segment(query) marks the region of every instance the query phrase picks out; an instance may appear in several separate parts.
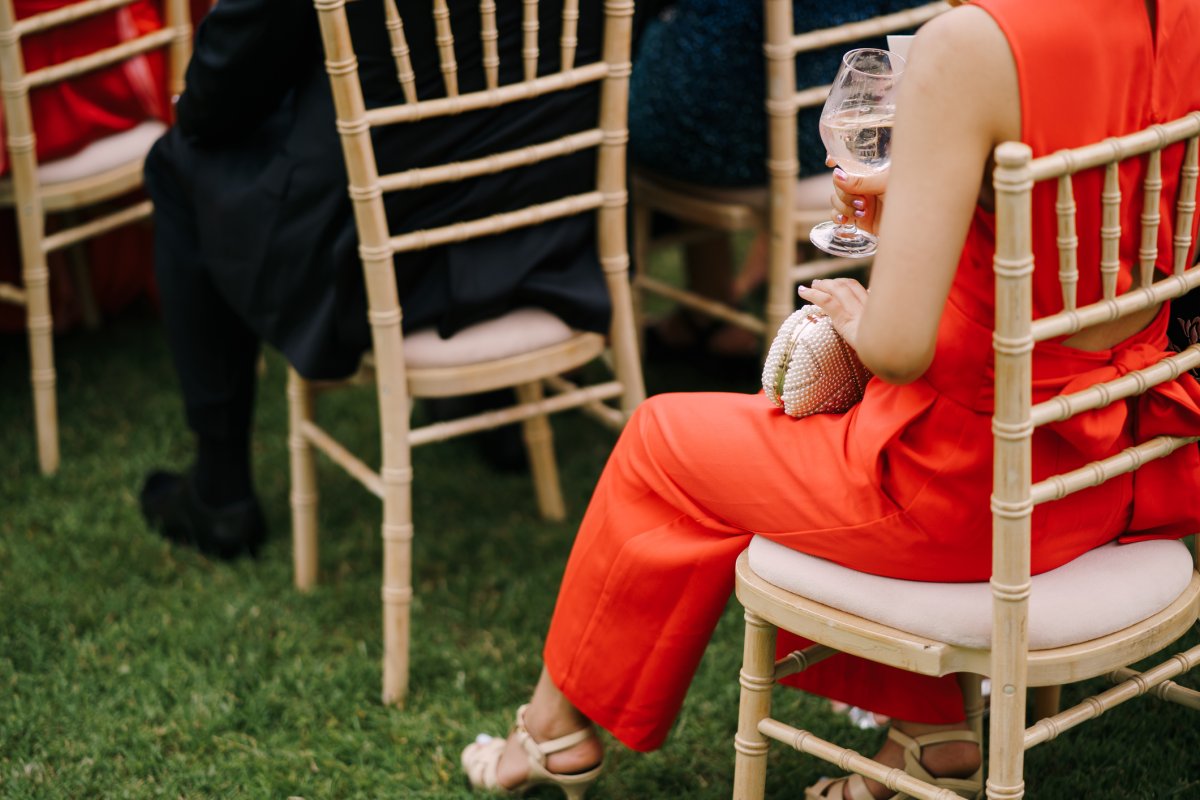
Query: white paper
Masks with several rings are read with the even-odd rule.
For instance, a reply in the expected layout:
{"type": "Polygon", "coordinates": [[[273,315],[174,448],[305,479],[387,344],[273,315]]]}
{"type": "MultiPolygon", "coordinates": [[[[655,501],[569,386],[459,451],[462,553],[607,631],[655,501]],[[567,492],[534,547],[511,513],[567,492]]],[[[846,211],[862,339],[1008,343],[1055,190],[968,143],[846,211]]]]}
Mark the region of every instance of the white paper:
{"type": "Polygon", "coordinates": [[[898,55],[907,61],[910,47],[915,35],[887,35],[888,50],[898,55]]]}

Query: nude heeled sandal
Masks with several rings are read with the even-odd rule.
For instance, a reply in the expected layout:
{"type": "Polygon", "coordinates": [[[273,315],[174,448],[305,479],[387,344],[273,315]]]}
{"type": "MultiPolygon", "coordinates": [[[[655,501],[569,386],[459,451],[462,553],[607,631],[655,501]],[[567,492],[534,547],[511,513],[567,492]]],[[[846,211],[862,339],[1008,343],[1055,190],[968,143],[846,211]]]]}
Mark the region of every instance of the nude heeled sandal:
{"type": "MultiPolygon", "coordinates": [[[[940,788],[948,789],[961,797],[977,799],[982,796],[982,766],[969,778],[933,777],[919,761],[924,747],[943,743],[961,741],[979,744],[979,739],[972,731],[956,730],[933,733],[913,738],[891,727],[888,731],[888,737],[899,744],[904,750],[904,770],[907,774],[940,788]]],[[[823,779],[805,790],[805,800],[829,800],[844,797],[848,800],[875,800],[861,775],[855,774],[847,777],[823,779]]],[[[886,800],[909,800],[911,796],[901,792],[893,795],[886,800]]]]}
{"type": "Polygon", "coordinates": [[[603,762],[584,772],[569,774],[551,773],[545,767],[547,757],[576,745],[596,735],[591,728],[585,728],[556,739],[540,743],[536,742],[525,728],[524,718],[527,705],[522,705],[517,711],[514,729],[518,742],[527,754],[529,776],[520,785],[507,789],[500,785],[497,777],[498,765],[506,743],[506,739],[480,734],[476,741],[464,749],[461,759],[462,765],[473,788],[489,790],[506,796],[517,796],[538,785],[555,785],[562,789],[568,800],[583,800],[586,790],[598,779],[603,767],[603,762]]]}

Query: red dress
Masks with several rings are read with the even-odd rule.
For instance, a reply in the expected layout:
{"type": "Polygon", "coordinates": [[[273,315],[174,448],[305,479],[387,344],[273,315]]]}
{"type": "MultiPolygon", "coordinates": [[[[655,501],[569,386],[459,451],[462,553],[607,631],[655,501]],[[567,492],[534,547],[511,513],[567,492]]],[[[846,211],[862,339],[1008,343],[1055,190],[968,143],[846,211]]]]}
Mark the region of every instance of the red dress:
{"type": "MultiPolygon", "coordinates": [[[[939,329],[936,356],[924,377],[903,387],[872,379],[862,402],[848,413],[792,420],[757,395],[681,394],[652,397],[635,413],[605,468],[574,544],[543,655],[553,681],[581,711],[630,747],[649,750],[662,743],[733,585],[733,564],[753,533],[865,572],[907,579],[982,581],[990,576],[993,257],[994,217],[980,209],[975,215],[939,329]]],[[[1157,43],[1152,39],[1142,0],[1113,0],[1096,16],[1089,0],[976,0],[998,21],[1015,53],[1022,101],[1023,139],[1039,155],[1136,130],[1200,108],[1200,5],[1191,0],[1160,0],[1157,43]]],[[[1150,469],[1036,508],[1033,520],[1033,571],[1044,572],[1116,537],[1178,537],[1200,531],[1200,454],[1187,447],[1150,469]],[[1184,510],[1166,495],[1188,496],[1194,501],[1184,510]]],[[[1063,471],[1161,433],[1194,433],[1200,425],[1200,386],[1186,376],[1139,401],[1089,413],[1079,420],[1039,430],[1033,439],[1034,478],[1063,471]]],[[[806,673],[796,685],[901,719],[938,723],[963,719],[962,701],[954,678],[925,678],[840,655],[806,673]]],[[[1165,309],[1148,328],[1109,351],[1085,352],[1050,342],[1034,349],[1035,401],[1147,366],[1166,356],[1165,309]]],[[[1054,185],[1038,188],[1035,232],[1035,317],[1061,310],[1053,221],[1054,185]]],[[[1078,178],[1080,303],[1099,297],[1098,265],[1100,174],[1078,178]]],[[[1142,165],[1122,169],[1121,289],[1128,287],[1138,248],[1142,165]]],[[[1180,145],[1164,153],[1159,267],[1169,272],[1180,145]]],[[[781,653],[796,648],[797,638],[780,634],[781,653]]]]}

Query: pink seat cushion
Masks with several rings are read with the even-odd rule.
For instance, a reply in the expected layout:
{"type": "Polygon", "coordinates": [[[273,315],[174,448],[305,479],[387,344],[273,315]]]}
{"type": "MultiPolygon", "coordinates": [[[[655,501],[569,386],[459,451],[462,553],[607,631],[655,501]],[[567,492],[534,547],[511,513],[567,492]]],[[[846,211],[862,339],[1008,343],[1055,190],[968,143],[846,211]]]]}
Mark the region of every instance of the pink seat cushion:
{"type": "Polygon", "coordinates": [[[511,312],[503,316],[467,327],[448,339],[442,339],[432,327],[404,336],[405,361],[409,368],[431,368],[461,366],[506,358],[532,352],[567,341],[575,335],[571,328],[558,317],[545,310],[533,308],[523,308],[511,312]]]}
{"type": "MultiPolygon", "coordinates": [[[[1090,551],[1062,567],[1033,577],[1029,611],[1029,648],[1044,649],[1080,643],[1110,634],[1150,617],[1170,605],[1187,588],[1194,568],[1190,552],[1181,541],[1153,540],[1123,545],[1109,544],[1090,551]]],[[[858,572],[756,536],[749,546],[749,566],[766,581],[788,591],[823,604],[901,630],[946,643],[971,648],[990,647],[992,623],[992,595],[989,583],[945,583],[906,581],[858,572]]]]}

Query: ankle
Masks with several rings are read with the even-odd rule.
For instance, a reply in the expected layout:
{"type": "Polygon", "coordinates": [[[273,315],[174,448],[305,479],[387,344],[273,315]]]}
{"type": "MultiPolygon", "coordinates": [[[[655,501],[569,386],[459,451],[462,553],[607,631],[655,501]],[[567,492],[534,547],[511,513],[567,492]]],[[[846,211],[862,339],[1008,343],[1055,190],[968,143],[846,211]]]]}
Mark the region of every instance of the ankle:
{"type": "Polygon", "coordinates": [[[525,730],[539,743],[563,737],[581,729],[591,727],[591,722],[581,713],[569,704],[559,704],[549,709],[546,704],[531,703],[526,709],[524,716],[525,730]]]}
{"type": "MultiPolygon", "coordinates": [[[[926,745],[922,748],[920,760],[923,766],[936,777],[966,778],[975,773],[982,764],[982,754],[980,745],[976,742],[968,741],[950,741],[926,745]]],[[[971,730],[969,724],[964,722],[941,725],[894,721],[893,726],[900,732],[915,739],[934,733],[971,730]]]]}
{"type": "MultiPolygon", "coordinates": [[[[593,730],[592,722],[564,699],[561,703],[532,704],[525,712],[525,728],[534,741],[541,744],[566,736],[581,730],[593,730]]],[[[545,768],[552,773],[567,774],[585,771],[598,765],[603,757],[603,746],[594,734],[567,748],[550,754],[546,757],[545,768]]]]}

